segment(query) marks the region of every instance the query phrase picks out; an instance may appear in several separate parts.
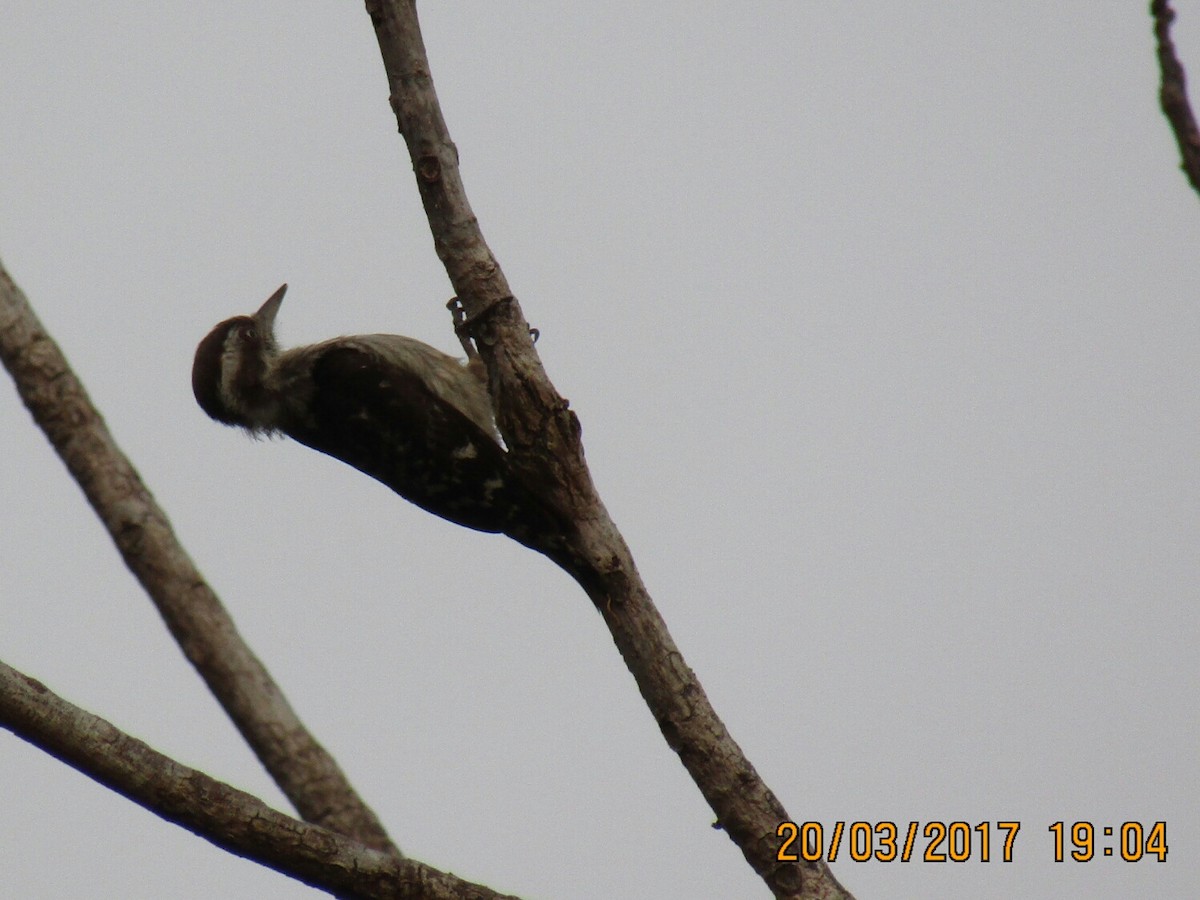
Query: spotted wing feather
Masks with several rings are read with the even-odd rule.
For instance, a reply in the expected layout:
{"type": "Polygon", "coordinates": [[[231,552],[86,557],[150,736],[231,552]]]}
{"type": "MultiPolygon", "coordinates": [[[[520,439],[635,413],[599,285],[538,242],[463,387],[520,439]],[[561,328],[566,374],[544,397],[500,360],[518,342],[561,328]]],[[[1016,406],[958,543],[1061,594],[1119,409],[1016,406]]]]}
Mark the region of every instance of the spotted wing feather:
{"type": "Polygon", "coordinates": [[[355,346],[331,346],[311,362],[311,397],[304,420],[285,422],[282,430],[298,442],[343,461],[379,481],[421,508],[457,524],[485,532],[504,532],[514,514],[504,450],[474,422],[449,403],[436,397],[416,374],[355,346]]]}

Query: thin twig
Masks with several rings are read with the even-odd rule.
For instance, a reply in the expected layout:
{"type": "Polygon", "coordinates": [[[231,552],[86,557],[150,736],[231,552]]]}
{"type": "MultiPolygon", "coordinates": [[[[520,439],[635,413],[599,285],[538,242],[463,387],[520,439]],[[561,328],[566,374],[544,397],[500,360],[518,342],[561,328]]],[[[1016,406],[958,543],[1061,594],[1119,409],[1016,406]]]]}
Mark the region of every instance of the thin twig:
{"type": "Polygon", "coordinates": [[[1157,54],[1162,75],[1160,94],[1160,105],[1174,132],[1181,155],[1181,167],[1195,190],[1200,194],[1200,133],[1187,96],[1185,71],[1177,56],[1170,34],[1170,27],[1176,15],[1168,0],[1153,0],[1149,8],[1154,21],[1154,31],[1157,42],[1157,54]]]}
{"type": "Polygon", "coordinates": [[[579,581],[603,617],[657,724],[716,814],[717,821],[778,898],[850,898],[823,862],[780,861],[778,826],[790,818],[726,730],[671,637],[641,579],[628,548],[596,492],[584,459],[579,421],[548,379],[530,337],[530,330],[517,300],[500,303],[513,295],[469,205],[460,176],[457,150],[450,138],[436,96],[413,0],[366,0],[388,76],[391,104],[408,148],[437,252],[468,317],[488,309],[471,334],[486,364],[498,422],[516,472],[530,484],[545,485],[546,498],[571,519],[575,532],[566,536],[569,553],[553,558],[579,581]]]}
{"type": "Polygon", "coordinates": [[[349,898],[411,898],[415,900],[504,900],[491,890],[387,852],[371,849],[339,833],[291,818],[265,805],[261,800],[170,759],[106,721],[67,702],[36,681],[0,662],[0,726],[8,730],[159,816],[181,826],[229,852],[243,856],[310,885],[349,898]]]}
{"type": "Polygon", "coordinates": [[[308,732],[268,672],[239,636],[233,621],[177,539],[166,516],[116,443],[58,347],[40,323],[22,292],[0,264],[0,359],[8,370],[25,405],[83,491],[129,567],[156,606],[172,635],[285,795],[304,819],[354,838],[375,849],[399,855],[376,816],[358,796],[334,760],[308,732]]]}

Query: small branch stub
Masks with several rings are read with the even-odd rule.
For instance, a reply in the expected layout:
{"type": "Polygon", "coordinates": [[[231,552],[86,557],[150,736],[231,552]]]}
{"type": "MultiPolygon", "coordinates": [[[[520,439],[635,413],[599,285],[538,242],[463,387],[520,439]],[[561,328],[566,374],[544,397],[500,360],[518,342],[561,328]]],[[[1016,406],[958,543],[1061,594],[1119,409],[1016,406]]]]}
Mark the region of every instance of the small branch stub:
{"type": "Polygon", "coordinates": [[[435,183],[441,179],[441,164],[439,159],[434,155],[424,155],[417,160],[416,171],[419,177],[425,182],[430,184],[435,183]]]}

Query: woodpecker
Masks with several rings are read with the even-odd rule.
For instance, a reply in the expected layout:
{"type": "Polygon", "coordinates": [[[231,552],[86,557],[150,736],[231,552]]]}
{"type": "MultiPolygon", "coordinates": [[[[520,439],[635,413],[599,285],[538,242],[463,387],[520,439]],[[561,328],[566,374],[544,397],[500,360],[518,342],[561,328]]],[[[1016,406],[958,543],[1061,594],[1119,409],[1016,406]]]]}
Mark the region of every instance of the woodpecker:
{"type": "Polygon", "coordinates": [[[338,459],[371,476],[416,505],[444,519],[475,530],[505,534],[561,563],[561,518],[513,475],[496,427],[489,395],[482,379],[471,367],[414,338],[388,334],[346,336],[281,351],[274,336],[274,323],[287,287],[285,283],[253,315],[232,317],[218,324],[197,346],[192,373],[193,392],[202,410],[219,423],[240,427],[255,436],[285,435],[311,448],[338,459]]]}

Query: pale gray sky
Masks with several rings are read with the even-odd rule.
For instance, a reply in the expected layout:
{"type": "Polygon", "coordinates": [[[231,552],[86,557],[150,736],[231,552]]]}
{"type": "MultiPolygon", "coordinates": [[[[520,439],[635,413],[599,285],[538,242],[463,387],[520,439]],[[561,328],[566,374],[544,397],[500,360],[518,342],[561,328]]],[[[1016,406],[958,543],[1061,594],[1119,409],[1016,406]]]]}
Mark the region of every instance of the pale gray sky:
{"type": "MultiPolygon", "coordinates": [[[[734,736],[797,821],[1021,821],[1012,863],[835,863],[835,873],[860,898],[1190,898],[1200,880],[1197,803],[1200,559],[1200,208],[1156,104],[1157,74],[1146,2],[1017,2],[997,4],[424,3],[426,43],[473,207],[530,320],[552,377],[580,414],[594,476],[678,642],[734,736]],[[1053,863],[1051,823],[1167,822],[1168,861],[1053,863]]],[[[434,520],[349,468],[288,442],[253,442],[204,418],[189,394],[193,346],[218,319],[252,310],[283,280],[292,285],[279,320],[285,344],[362,331],[401,331],[454,351],[444,303],[451,293],[426,229],[368,19],[358,3],[5,4],[0,59],[0,256],[59,342],[198,562],[299,712],[412,856],[502,890],[543,898],[723,898],[767,895],[659,735],[599,618],[567,576],[521,546],[434,520]]],[[[179,760],[288,808],[170,639],[4,378],[0,398],[0,658],[179,760]]],[[[317,892],[204,844],[0,731],[0,873],[11,897],[304,898],[317,892]]],[[[1179,0],[1178,44],[1200,87],[1200,2],[1179,0]]]]}

